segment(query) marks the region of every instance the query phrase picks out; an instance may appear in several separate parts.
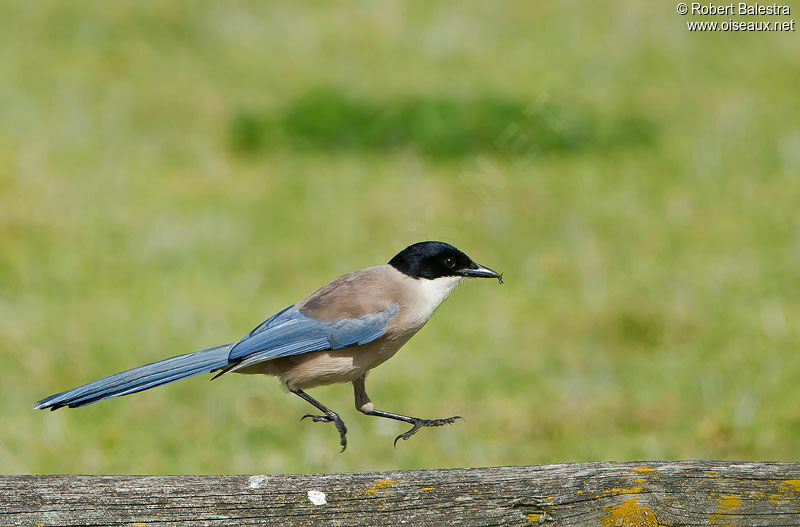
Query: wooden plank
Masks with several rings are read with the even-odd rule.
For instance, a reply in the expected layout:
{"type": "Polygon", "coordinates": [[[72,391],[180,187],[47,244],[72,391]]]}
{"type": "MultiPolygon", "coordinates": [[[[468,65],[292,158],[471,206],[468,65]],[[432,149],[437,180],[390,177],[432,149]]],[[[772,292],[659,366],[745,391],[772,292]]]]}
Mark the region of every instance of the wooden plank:
{"type": "Polygon", "coordinates": [[[378,526],[403,524],[440,526],[473,525],[648,527],[679,525],[752,526],[800,525],[800,463],[755,463],[712,461],[678,462],[585,463],[532,466],[337,474],[222,476],[43,476],[29,475],[0,477],[0,523],[4,526],[118,526],[341,525],[378,526]]]}

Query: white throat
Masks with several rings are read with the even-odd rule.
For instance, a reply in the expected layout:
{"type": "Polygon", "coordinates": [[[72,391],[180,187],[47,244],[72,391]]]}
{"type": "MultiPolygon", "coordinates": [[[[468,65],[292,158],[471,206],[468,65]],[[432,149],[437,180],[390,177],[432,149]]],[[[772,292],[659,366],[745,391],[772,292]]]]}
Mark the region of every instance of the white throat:
{"type": "Polygon", "coordinates": [[[426,321],[439,306],[465,279],[465,277],[441,277],[432,280],[421,278],[416,279],[420,293],[420,303],[419,308],[424,315],[426,321]]]}

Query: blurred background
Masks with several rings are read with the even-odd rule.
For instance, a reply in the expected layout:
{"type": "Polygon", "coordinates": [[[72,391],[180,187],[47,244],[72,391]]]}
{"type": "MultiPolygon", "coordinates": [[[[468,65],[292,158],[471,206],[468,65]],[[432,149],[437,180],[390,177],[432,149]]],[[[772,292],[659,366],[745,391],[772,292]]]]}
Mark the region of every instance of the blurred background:
{"type": "Polygon", "coordinates": [[[442,2],[88,2],[44,1],[0,3],[0,354],[2,361],[0,468],[9,473],[235,473],[352,471],[608,460],[710,458],[785,460],[800,457],[800,96],[800,44],[796,33],[690,33],[671,2],[442,2]],[[231,375],[210,383],[207,375],[76,410],[31,411],[36,400],[114,372],[235,339],[269,316],[348,270],[384,263],[409,243],[430,239],[448,240],[482,263],[505,273],[506,284],[479,280],[462,287],[403,350],[369,377],[369,392],[379,409],[429,417],[463,414],[467,421],[421,433],[393,449],[391,440],[406,427],[356,413],[349,384],[309,391],[341,414],[349,429],[349,448],[341,455],[333,426],[298,421],[311,408],[270,378],[231,375]]]}

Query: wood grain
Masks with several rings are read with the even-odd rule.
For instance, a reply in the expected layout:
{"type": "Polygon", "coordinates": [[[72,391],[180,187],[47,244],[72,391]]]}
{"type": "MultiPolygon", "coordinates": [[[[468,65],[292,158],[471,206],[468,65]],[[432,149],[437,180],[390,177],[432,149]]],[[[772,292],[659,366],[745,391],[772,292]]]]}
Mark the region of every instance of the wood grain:
{"type": "Polygon", "coordinates": [[[0,524],[4,526],[143,526],[318,525],[429,525],[434,526],[475,525],[645,527],[666,526],[777,526],[800,525],[800,463],[755,463],[712,461],[588,463],[530,466],[340,474],[222,476],[121,476],[29,475],[0,477],[0,524]]]}

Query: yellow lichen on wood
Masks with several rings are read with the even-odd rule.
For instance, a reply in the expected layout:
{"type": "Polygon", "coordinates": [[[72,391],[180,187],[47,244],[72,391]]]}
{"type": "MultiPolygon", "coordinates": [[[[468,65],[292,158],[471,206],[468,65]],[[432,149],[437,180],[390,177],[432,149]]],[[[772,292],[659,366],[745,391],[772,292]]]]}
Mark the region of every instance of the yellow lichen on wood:
{"type": "Polygon", "coordinates": [[[655,514],[649,507],[638,504],[639,497],[633,497],[616,506],[606,506],[609,510],[608,514],[603,518],[603,527],[660,527],[655,514]]]}
{"type": "Polygon", "coordinates": [[[643,487],[639,486],[640,487],[622,488],[613,488],[602,491],[605,493],[618,495],[625,494],[637,494],[642,492],[643,487]]]}
{"type": "Polygon", "coordinates": [[[742,500],[740,496],[732,495],[727,495],[716,499],[718,503],[717,508],[723,510],[737,510],[741,508],[742,500]]]}
{"type": "Polygon", "coordinates": [[[392,485],[396,483],[399,480],[377,480],[370,488],[365,491],[369,494],[375,493],[392,485]]]}
{"type": "Polygon", "coordinates": [[[768,501],[774,504],[781,504],[795,498],[794,493],[800,492],[800,480],[796,479],[788,479],[778,482],[773,481],[773,483],[778,483],[778,487],[777,492],[768,494],[768,501]]]}
{"type": "Polygon", "coordinates": [[[641,466],[634,469],[634,472],[640,473],[649,472],[655,472],[655,469],[645,466],[641,466]]]}
{"type": "Polygon", "coordinates": [[[528,521],[531,523],[538,523],[541,519],[542,515],[538,513],[532,513],[527,515],[528,521]]]}
{"type": "Polygon", "coordinates": [[[779,490],[784,490],[784,492],[794,491],[795,492],[800,492],[800,479],[789,479],[781,481],[779,486],[779,490]]]}
{"type": "Polygon", "coordinates": [[[715,499],[717,502],[717,508],[720,512],[712,514],[709,518],[710,523],[715,526],[726,527],[734,525],[733,520],[736,516],[734,513],[740,510],[742,501],[741,497],[736,495],[726,495],[715,499]]]}

